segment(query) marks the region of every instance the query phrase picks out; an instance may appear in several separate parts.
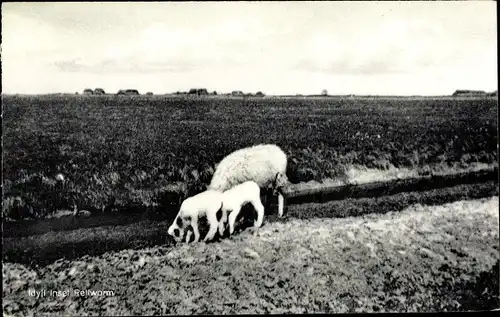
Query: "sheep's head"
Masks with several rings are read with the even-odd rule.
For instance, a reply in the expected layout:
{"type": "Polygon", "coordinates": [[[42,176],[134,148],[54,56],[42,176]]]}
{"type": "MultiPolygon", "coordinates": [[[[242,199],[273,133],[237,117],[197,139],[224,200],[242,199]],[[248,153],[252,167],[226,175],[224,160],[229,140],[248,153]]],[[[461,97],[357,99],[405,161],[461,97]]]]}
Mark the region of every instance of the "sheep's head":
{"type": "Polygon", "coordinates": [[[287,176],[286,175],[281,173],[277,173],[274,181],[273,188],[273,194],[277,194],[279,192],[284,188],[289,185],[289,181],[287,176]]]}

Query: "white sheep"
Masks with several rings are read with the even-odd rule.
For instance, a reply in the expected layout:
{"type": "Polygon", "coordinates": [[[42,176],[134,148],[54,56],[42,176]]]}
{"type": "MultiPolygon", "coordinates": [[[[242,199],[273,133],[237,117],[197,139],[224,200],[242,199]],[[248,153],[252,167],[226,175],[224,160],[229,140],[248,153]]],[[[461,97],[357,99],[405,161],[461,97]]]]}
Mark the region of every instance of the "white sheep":
{"type": "Polygon", "coordinates": [[[231,235],[234,231],[234,225],[237,217],[243,206],[248,203],[252,204],[257,212],[257,217],[253,227],[258,228],[262,226],[264,215],[264,207],[261,202],[260,197],[260,188],[258,184],[252,181],[246,181],[248,182],[241,183],[222,193],[222,216],[221,223],[227,222],[227,216],[229,213],[229,232],[231,235]]]}
{"type": "MultiPolygon", "coordinates": [[[[271,144],[261,144],[234,151],[221,160],[217,166],[208,189],[215,190],[223,192],[233,187],[246,181],[254,181],[261,188],[265,188],[272,187],[273,193],[278,195],[278,213],[280,217],[283,216],[284,202],[283,189],[288,183],[288,179],[286,175],[287,161],[287,156],[277,145],[271,144]]],[[[268,205],[270,200],[266,199],[268,205]]]]}
{"type": "MultiPolygon", "coordinates": [[[[198,226],[198,221],[200,217],[206,216],[210,226],[209,231],[204,239],[204,241],[212,240],[219,227],[219,233],[222,235],[224,231],[224,223],[219,221],[222,217],[222,192],[212,190],[208,190],[188,198],[182,202],[179,212],[168,230],[168,234],[174,237],[176,241],[180,242],[184,235],[184,230],[190,226],[192,227],[194,234],[194,239],[193,243],[198,241],[200,237],[198,226]]],[[[186,238],[186,242],[189,242],[191,235],[191,231],[188,231],[186,238]]]]}

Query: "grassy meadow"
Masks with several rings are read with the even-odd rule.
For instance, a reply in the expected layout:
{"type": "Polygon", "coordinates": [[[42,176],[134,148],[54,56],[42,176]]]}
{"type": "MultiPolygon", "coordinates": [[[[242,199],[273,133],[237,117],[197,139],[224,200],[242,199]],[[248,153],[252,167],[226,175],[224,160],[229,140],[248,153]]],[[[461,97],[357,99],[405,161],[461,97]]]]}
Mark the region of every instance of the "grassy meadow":
{"type": "Polygon", "coordinates": [[[277,143],[289,156],[288,176],[292,183],[343,177],[347,168],[354,166],[379,169],[395,168],[424,168],[430,166],[465,167],[476,163],[498,164],[497,113],[497,98],[274,98],[186,97],[164,96],[57,96],[2,96],[3,118],[3,155],[4,215],[13,219],[46,217],[61,209],[71,209],[75,203],[79,209],[98,210],[160,208],[178,198],[170,194],[185,186],[189,194],[201,191],[210,180],[216,163],[236,149],[260,143],[277,143]],[[65,176],[65,183],[54,180],[58,172],[65,176]]]}

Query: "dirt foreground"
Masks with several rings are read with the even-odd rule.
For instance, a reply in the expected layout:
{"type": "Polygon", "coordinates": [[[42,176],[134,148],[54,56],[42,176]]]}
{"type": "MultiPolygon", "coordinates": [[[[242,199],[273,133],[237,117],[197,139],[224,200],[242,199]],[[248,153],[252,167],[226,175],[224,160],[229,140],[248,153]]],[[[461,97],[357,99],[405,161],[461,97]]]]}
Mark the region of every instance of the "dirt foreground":
{"type": "Polygon", "coordinates": [[[75,261],[60,260],[36,271],[19,264],[3,263],[3,313],[22,316],[43,315],[110,315],[287,313],[411,312],[490,309],[499,307],[498,292],[499,198],[493,198],[461,201],[439,206],[414,205],[400,212],[338,219],[327,218],[267,223],[255,235],[250,229],[218,242],[113,252],[96,257],[87,256],[75,261]],[[75,290],[89,290],[97,293],[82,293],[75,290]]]}

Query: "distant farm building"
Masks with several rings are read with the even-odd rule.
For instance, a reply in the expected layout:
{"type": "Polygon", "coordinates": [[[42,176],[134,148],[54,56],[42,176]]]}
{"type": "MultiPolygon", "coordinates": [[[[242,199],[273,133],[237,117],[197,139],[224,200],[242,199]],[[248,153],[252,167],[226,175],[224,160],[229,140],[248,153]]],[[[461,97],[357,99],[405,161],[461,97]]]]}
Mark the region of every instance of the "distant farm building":
{"type": "Polygon", "coordinates": [[[83,94],[86,95],[93,95],[94,93],[92,89],[84,89],[83,94]]]}
{"type": "Polygon", "coordinates": [[[189,90],[188,94],[191,95],[199,95],[197,96],[204,95],[208,95],[208,93],[207,89],[203,88],[195,89],[197,88],[193,88],[189,90]]]}
{"type": "Polygon", "coordinates": [[[138,90],[132,89],[128,89],[124,92],[128,95],[139,95],[139,94],[138,90]]]}
{"type": "Polygon", "coordinates": [[[137,90],[133,89],[128,89],[124,90],[119,90],[117,93],[117,95],[139,95],[139,92],[137,90]]]}
{"type": "Polygon", "coordinates": [[[456,90],[453,94],[452,96],[477,96],[486,95],[486,92],[481,90],[456,90]]]}
{"type": "Polygon", "coordinates": [[[230,94],[233,96],[244,96],[244,93],[241,91],[234,91],[230,94]]]}
{"type": "Polygon", "coordinates": [[[101,88],[97,88],[94,90],[94,94],[97,95],[105,95],[105,91],[101,88]]]}

